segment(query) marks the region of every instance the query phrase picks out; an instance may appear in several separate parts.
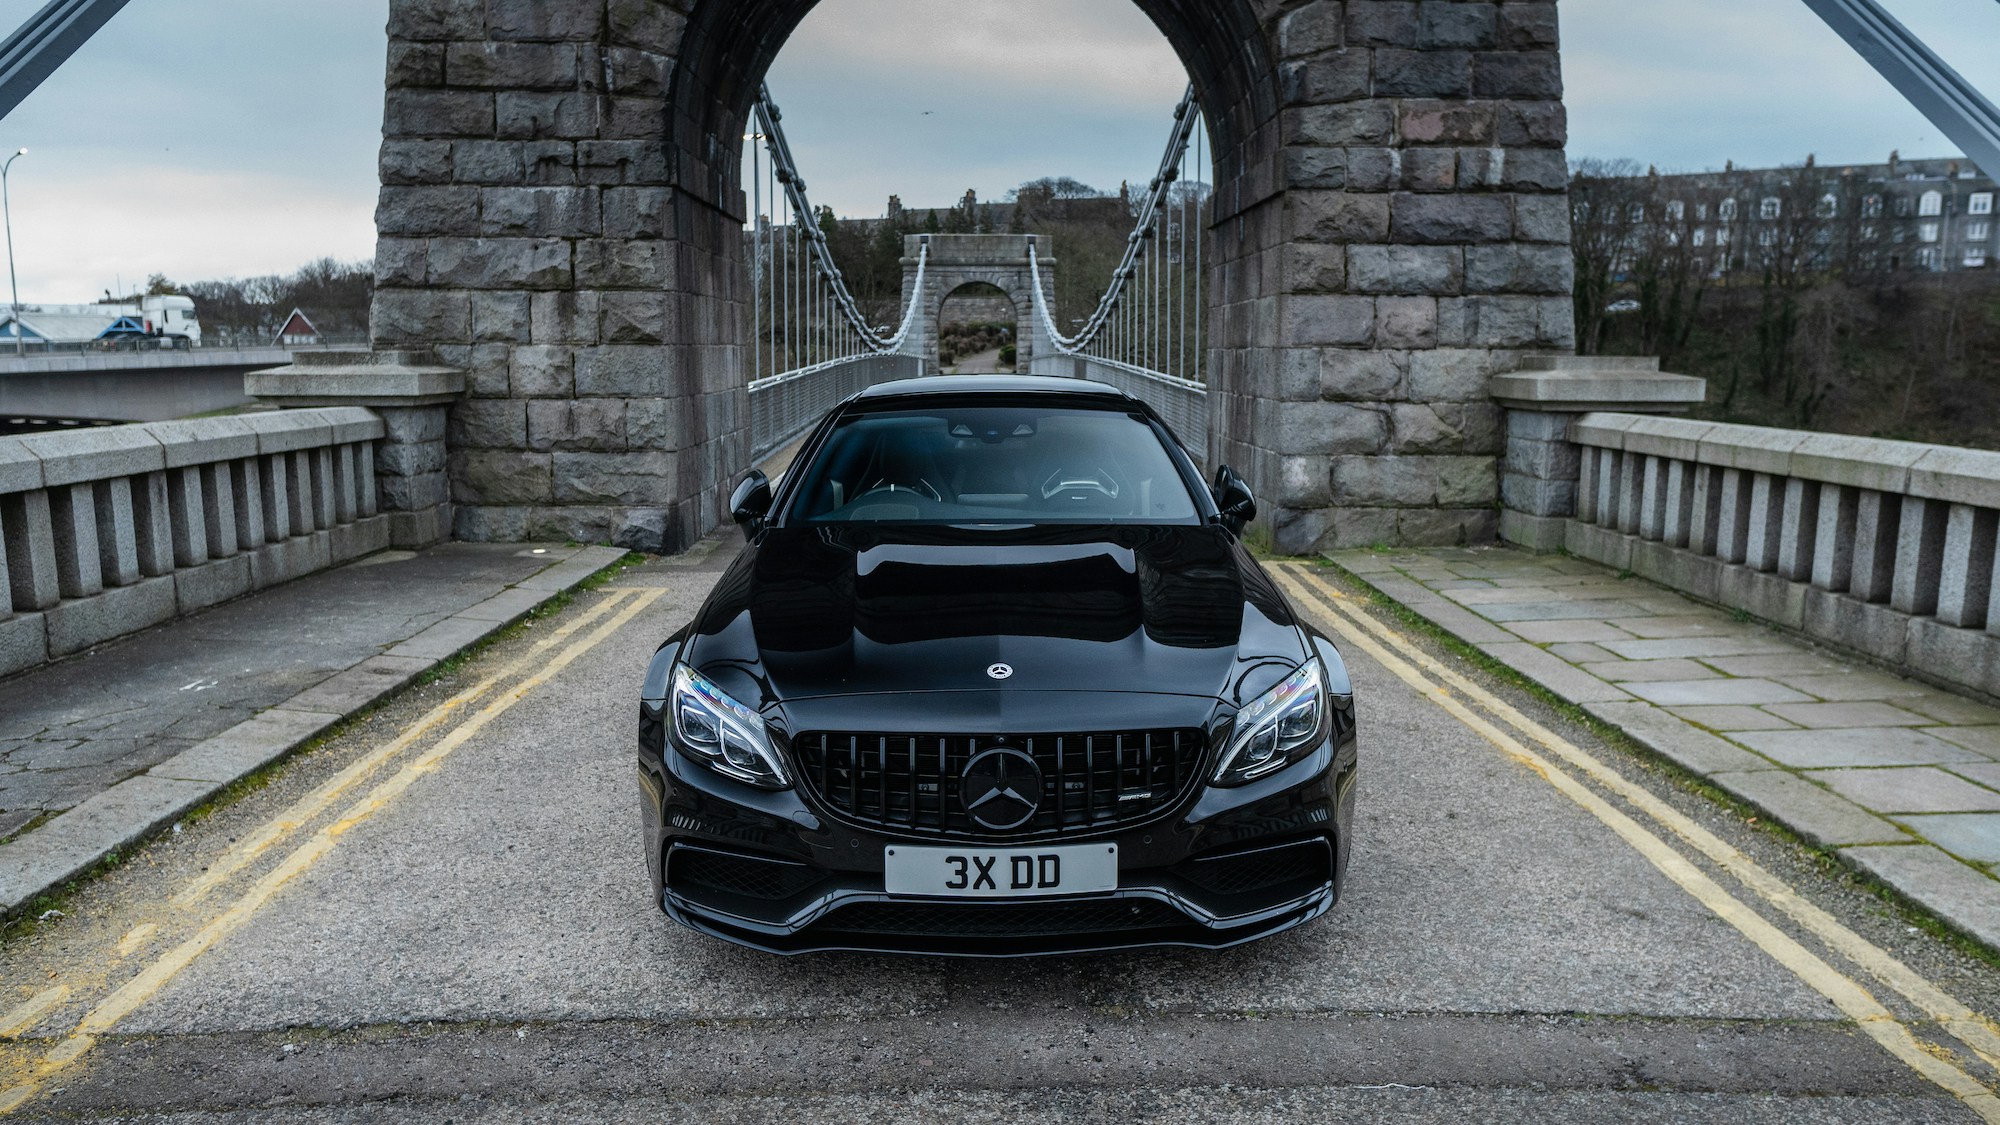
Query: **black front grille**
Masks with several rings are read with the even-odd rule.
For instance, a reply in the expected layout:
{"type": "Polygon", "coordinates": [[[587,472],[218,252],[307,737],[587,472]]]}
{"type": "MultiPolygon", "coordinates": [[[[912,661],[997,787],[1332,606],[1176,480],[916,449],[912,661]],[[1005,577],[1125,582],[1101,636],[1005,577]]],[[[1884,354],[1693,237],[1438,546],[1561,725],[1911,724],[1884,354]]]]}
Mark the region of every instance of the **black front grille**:
{"type": "Polygon", "coordinates": [[[823,874],[804,864],[789,861],[730,854],[679,845],[670,852],[668,882],[676,887],[695,886],[756,899],[783,900],[804,891],[823,879],[823,874]]]}
{"type": "Polygon", "coordinates": [[[1177,803],[1196,782],[1206,741],[1198,728],[1145,731],[1017,736],[917,735],[810,732],[792,741],[805,783],[818,798],[845,817],[863,824],[939,836],[978,836],[1020,839],[1066,835],[1126,825],[1150,818],[1177,803]],[[965,811],[958,783],[970,759],[993,746],[1009,746],[1033,756],[1044,778],[1039,808],[1026,823],[1003,833],[977,825],[965,811]]]}
{"type": "Polygon", "coordinates": [[[838,932],[935,938],[1010,937],[1040,937],[1167,928],[1188,923],[1187,917],[1163,902],[1147,899],[1007,904],[871,903],[851,905],[831,913],[819,927],[838,932]]]}
{"type": "Polygon", "coordinates": [[[1289,884],[1321,883],[1331,877],[1328,849],[1324,840],[1309,840],[1294,844],[1196,860],[1186,864],[1182,871],[1190,882],[1211,893],[1230,895],[1261,891],[1289,884]]]}

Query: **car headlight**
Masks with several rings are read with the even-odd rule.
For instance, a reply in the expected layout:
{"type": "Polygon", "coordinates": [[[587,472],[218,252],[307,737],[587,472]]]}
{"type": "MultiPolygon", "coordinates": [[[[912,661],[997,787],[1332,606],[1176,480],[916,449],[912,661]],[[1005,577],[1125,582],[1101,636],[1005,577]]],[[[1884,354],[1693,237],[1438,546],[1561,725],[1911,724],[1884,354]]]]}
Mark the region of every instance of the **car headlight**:
{"type": "Polygon", "coordinates": [[[1328,698],[1320,662],[1313,658],[1238,713],[1231,739],[1211,782],[1218,786],[1240,785],[1275,771],[1311,752],[1325,740],[1332,701],[1328,698]]]}
{"type": "Polygon", "coordinates": [[[791,785],[781,758],[769,740],[764,721],[758,713],[726,694],[710,681],[683,664],[675,668],[669,699],[674,741],[683,754],[725,776],[766,789],[783,789],[791,785]]]}

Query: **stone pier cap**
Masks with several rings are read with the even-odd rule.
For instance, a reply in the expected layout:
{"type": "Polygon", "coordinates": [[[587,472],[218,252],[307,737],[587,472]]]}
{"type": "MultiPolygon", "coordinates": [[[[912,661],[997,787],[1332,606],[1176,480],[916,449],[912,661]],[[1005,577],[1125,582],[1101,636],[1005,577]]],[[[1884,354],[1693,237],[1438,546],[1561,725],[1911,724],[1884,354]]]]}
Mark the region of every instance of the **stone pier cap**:
{"type": "Polygon", "coordinates": [[[1655,413],[1683,413],[1705,402],[1706,380],[1661,372],[1658,357],[1633,357],[1529,355],[1517,372],[1496,376],[1490,385],[1494,402],[1509,409],[1556,413],[1615,411],[1655,413]]]}
{"type": "Polygon", "coordinates": [[[290,406],[364,405],[390,407],[444,405],[460,399],[465,388],[465,373],[442,364],[429,351],[371,351],[358,349],[295,353],[287,366],[246,373],[245,392],[255,399],[290,406]]]}

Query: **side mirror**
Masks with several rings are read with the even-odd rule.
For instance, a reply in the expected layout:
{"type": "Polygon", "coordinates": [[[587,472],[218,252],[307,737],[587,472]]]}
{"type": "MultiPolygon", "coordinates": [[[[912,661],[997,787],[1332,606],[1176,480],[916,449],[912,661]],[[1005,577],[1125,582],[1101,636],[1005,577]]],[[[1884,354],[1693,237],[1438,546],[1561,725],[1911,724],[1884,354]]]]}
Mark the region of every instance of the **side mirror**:
{"type": "Polygon", "coordinates": [[[752,470],[737,485],[730,498],[731,518],[744,529],[746,536],[753,536],[761,530],[763,522],[769,514],[773,499],[771,483],[762,471],[752,470]]]}
{"type": "Polygon", "coordinates": [[[1217,521],[1236,535],[1241,535],[1246,525],[1255,518],[1257,510],[1253,494],[1246,482],[1229,466],[1225,465],[1217,469],[1212,492],[1218,511],[1217,521]]]}

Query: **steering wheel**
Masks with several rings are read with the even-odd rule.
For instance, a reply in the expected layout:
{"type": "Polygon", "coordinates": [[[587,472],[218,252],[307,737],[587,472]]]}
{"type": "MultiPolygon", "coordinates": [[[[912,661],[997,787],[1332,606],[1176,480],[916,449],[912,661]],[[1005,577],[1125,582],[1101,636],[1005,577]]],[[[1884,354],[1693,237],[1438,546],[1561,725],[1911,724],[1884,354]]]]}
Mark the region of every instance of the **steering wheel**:
{"type": "Polygon", "coordinates": [[[1046,501],[1067,494],[1074,500],[1100,499],[1115,501],[1119,495],[1119,487],[1112,475],[1100,469],[1075,474],[1065,469],[1059,469],[1047,478],[1041,488],[1041,498],[1046,501]]]}

